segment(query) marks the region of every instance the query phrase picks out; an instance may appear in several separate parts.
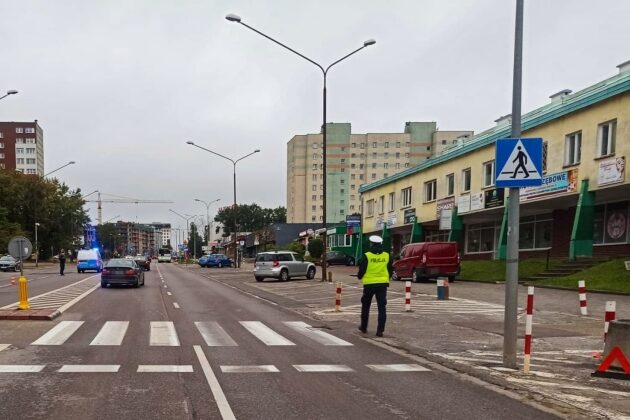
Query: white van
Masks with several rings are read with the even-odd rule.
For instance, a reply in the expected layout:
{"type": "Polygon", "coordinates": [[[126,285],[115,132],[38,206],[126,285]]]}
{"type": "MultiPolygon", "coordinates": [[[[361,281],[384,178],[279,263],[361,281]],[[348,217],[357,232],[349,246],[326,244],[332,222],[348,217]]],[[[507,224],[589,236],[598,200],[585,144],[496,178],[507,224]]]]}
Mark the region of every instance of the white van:
{"type": "Polygon", "coordinates": [[[77,258],[77,270],[80,274],[88,270],[93,270],[99,273],[102,271],[103,263],[100,253],[97,249],[91,249],[87,250],[79,250],[77,258]]]}

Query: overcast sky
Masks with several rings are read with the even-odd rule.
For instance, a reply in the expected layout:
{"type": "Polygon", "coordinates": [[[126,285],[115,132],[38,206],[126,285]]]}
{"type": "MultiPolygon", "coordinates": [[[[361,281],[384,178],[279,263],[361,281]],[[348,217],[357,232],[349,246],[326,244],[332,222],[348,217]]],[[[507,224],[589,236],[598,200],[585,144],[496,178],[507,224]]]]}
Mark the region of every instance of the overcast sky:
{"type": "MultiPolygon", "coordinates": [[[[320,132],[322,75],[316,67],[240,25],[224,20],[226,13],[238,13],[246,23],[286,43],[316,61],[328,65],[373,37],[377,43],[330,70],[328,86],[328,122],[351,122],[353,132],[402,132],[405,121],[436,121],[441,130],[486,130],[498,116],[510,113],[515,0],[319,0],[227,1],[157,0],[0,0],[0,90],[17,89],[20,93],[0,101],[0,121],[39,121],[45,135],[45,163],[47,172],[73,159],[78,163],[55,174],[73,188],[144,199],[174,200],[175,204],[103,204],[104,220],[120,215],[122,219],[141,222],[162,221],[185,225],[167,209],[190,214],[205,214],[205,207],[192,199],[221,199],[223,206],[232,202],[232,164],[184,143],[187,139],[235,159],[258,148],[262,151],[238,164],[238,201],[270,207],[286,206],[286,144],[294,134],[320,132]]],[[[525,0],[523,112],[547,103],[549,95],[566,88],[576,91],[617,73],[616,65],[630,59],[628,18],[630,14],[630,0],[525,0]]],[[[91,219],[96,220],[96,203],[88,203],[91,219]]]]}

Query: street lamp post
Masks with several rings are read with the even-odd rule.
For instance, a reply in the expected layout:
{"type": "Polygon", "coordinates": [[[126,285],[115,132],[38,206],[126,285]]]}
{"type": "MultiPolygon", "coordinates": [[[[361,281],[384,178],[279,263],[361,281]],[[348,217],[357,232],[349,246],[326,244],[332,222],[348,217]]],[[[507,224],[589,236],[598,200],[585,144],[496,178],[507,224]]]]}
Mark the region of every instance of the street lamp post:
{"type": "Polygon", "coordinates": [[[5,98],[11,95],[17,94],[19,92],[16,90],[10,90],[6,91],[6,94],[0,97],[0,100],[5,98]]]}
{"type": "Polygon", "coordinates": [[[225,159],[229,161],[233,164],[233,208],[234,238],[234,263],[236,268],[240,267],[238,260],[237,247],[237,208],[236,185],[236,164],[240,161],[256,153],[260,152],[260,149],[257,149],[250,153],[235,160],[213,151],[203,147],[196,144],[192,141],[187,141],[187,144],[191,145],[215,155],[225,159]]]}
{"type": "Polygon", "coordinates": [[[37,268],[38,266],[38,256],[39,252],[38,241],[38,228],[40,225],[40,223],[36,222],[35,223],[35,264],[37,268]]]}
{"type": "Polygon", "coordinates": [[[42,177],[45,177],[68,166],[76,163],[75,161],[71,161],[66,164],[58,168],[43,175],[42,177]]]}
{"type": "Polygon", "coordinates": [[[209,209],[210,205],[216,202],[220,201],[220,199],[216,199],[212,201],[208,202],[205,201],[200,199],[195,198],[194,201],[199,202],[200,202],[206,206],[206,216],[208,233],[208,237],[207,246],[210,246],[210,228],[209,209]]]}
{"type": "Polygon", "coordinates": [[[186,232],[188,235],[189,231],[189,222],[194,216],[185,217],[185,216],[171,209],[168,210],[180,217],[184,220],[186,221],[186,232]]]}
{"type": "Polygon", "coordinates": [[[228,21],[238,23],[275,43],[297,55],[318,67],[322,71],[323,77],[323,114],[322,137],[322,143],[323,183],[322,187],[323,193],[323,214],[322,219],[324,231],[323,238],[324,252],[322,258],[322,281],[326,281],[326,270],[327,230],[327,155],[326,151],[327,143],[326,115],[327,111],[327,88],[326,84],[328,71],[335,65],[367,47],[376,44],[375,39],[369,39],[364,42],[362,46],[358,48],[334,62],[325,68],[315,61],[271,37],[243,22],[240,16],[233,14],[229,14],[225,17],[228,21]]]}

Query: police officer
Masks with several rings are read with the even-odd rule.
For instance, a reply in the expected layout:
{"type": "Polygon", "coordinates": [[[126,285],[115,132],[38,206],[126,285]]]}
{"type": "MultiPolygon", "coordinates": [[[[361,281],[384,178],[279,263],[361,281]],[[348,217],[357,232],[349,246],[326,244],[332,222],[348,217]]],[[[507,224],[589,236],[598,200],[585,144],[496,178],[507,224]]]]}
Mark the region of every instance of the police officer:
{"type": "Polygon", "coordinates": [[[361,321],[359,329],[362,333],[366,333],[369,317],[369,313],[373,296],[376,296],[378,311],[378,322],[376,336],[382,337],[386,321],[386,305],[387,301],[386,297],[390,279],[393,271],[392,260],[388,252],[384,252],[382,247],[383,239],[379,236],[373,235],[369,237],[370,246],[370,250],[364,254],[359,263],[359,267],[358,278],[362,280],[363,286],[361,321]]]}
{"type": "Polygon", "coordinates": [[[63,276],[64,276],[65,265],[66,259],[65,252],[62,248],[59,254],[59,263],[60,275],[63,276]]]}

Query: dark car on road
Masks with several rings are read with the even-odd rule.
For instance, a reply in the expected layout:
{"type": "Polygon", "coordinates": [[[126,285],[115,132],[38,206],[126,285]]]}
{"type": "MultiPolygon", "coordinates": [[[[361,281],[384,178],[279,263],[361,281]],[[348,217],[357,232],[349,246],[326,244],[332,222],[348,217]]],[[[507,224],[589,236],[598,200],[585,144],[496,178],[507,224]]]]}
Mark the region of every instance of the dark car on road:
{"type": "Polygon", "coordinates": [[[4,256],[0,257],[0,270],[3,271],[12,271],[16,272],[20,270],[20,261],[11,256],[7,255],[8,256],[4,256]]]}
{"type": "Polygon", "coordinates": [[[208,255],[203,267],[216,267],[220,268],[225,267],[232,267],[232,260],[224,254],[212,254],[208,255]]]}
{"type": "Polygon", "coordinates": [[[350,266],[355,265],[355,259],[352,257],[344,253],[335,251],[332,251],[327,253],[326,259],[327,265],[345,265],[350,266]]]}
{"type": "Polygon", "coordinates": [[[152,258],[148,256],[138,255],[132,259],[135,261],[138,266],[147,271],[150,271],[151,259],[152,258]]]}
{"type": "Polygon", "coordinates": [[[105,288],[109,285],[130,285],[135,287],[144,286],[144,272],[133,259],[110,259],[101,272],[101,287],[105,288]]]}

